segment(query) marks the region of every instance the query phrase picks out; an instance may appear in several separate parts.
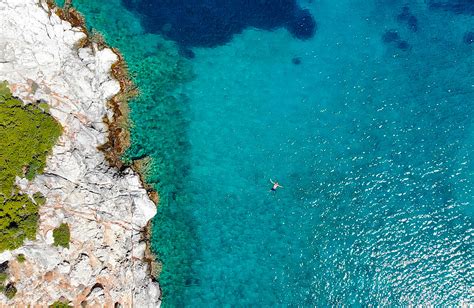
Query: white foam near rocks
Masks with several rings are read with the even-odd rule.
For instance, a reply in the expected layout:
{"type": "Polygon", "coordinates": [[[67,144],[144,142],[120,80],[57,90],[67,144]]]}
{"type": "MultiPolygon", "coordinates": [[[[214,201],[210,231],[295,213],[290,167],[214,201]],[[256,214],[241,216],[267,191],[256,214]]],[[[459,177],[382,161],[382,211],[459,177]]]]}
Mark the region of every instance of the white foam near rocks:
{"type": "Polygon", "coordinates": [[[47,198],[46,204],[41,207],[39,224],[36,241],[26,241],[24,246],[15,251],[0,253],[0,263],[9,260],[10,276],[18,291],[11,301],[0,293],[0,304],[25,306],[30,305],[48,305],[60,299],[66,299],[76,306],[84,303],[94,306],[112,306],[118,303],[125,307],[154,307],[160,305],[160,292],[158,284],[152,281],[147,273],[148,265],[143,261],[144,245],[140,233],[148,222],[156,213],[156,207],[148,197],[136,174],[131,169],[121,173],[108,165],[103,154],[96,148],[107,140],[107,128],[103,121],[104,116],[111,117],[112,113],[107,107],[106,101],[120,90],[119,83],[110,76],[110,67],[118,58],[110,49],[85,48],[77,50],[73,45],[86,34],[61,19],[38,0],[0,0],[0,80],[7,80],[14,94],[25,102],[43,101],[49,103],[51,114],[63,125],[64,131],[47,162],[47,167],[43,175],[37,176],[31,183],[24,179],[16,180],[25,192],[31,193],[39,191],[47,198]],[[68,223],[71,230],[71,241],[69,249],[52,246],[52,230],[63,222],[68,223]],[[23,264],[14,259],[19,252],[27,257],[23,264]]]}

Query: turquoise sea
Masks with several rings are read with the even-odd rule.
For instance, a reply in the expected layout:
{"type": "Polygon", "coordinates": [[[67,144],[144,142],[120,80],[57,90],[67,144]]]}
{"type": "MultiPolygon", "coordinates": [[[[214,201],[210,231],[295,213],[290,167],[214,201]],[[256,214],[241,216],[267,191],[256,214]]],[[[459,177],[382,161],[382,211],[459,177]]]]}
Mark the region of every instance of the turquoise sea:
{"type": "Polygon", "coordinates": [[[110,45],[120,48],[141,94],[130,103],[132,145],[123,160],[153,158],[146,176],[160,194],[159,212],[153,222],[152,249],[163,265],[159,279],[163,292],[163,304],[168,307],[271,306],[397,306],[415,304],[450,306],[474,303],[474,224],[473,193],[474,167],[472,159],[474,140],[474,3],[469,0],[357,0],[255,1],[73,0],[73,4],[86,16],[88,27],[102,33],[110,45]],[[283,187],[272,193],[270,179],[278,180],[283,187]]]}

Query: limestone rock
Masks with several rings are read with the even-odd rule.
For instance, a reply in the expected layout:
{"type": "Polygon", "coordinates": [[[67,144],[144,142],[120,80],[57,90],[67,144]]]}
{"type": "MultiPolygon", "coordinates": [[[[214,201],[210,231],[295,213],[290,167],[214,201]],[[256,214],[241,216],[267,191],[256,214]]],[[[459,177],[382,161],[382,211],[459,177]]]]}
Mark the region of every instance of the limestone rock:
{"type": "Polygon", "coordinates": [[[63,125],[64,131],[48,160],[45,172],[30,182],[25,179],[16,179],[18,184],[25,193],[41,192],[48,200],[40,209],[40,221],[36,240],[26,242],[24,246],[12,252],[0,253],[0,262],[10,260],[10,277],[19,291],[11,301],[0,293],[0,306],[48,305],[59,299],[66,299],[76,306],[82,304],[110,307],[117,303],[125,307],[155,307],[160,305],[160,290],[158,284],[152,281],[148,273],[148,265],[143,261],[144,245],[141,241],[141,233],[147,223],[156,213],[156,207],[148,197],[137,175],[131,169],[120,173],[109,165],[97,147],[105,142],[107,137],[107,128],[102,119],[111,113],[106,104],[107,100],[120,91],[120,86],[110,75],[111,66],[118,58],[111,49],[84,48],[76,50],[75,43],[86,35],[79,29],[62,20],[40,0],[0,0],[0,80],[8,80],[14,94],[27,103],[33,103],[39,100],[49,103],[51,114],[63,125]],[[64,222],[69,225],[71,232],[70,248],[52,246],[52,230],[64,222]],[[15,256],[20,253],[24,254],[27,260],[22,264],[15,260],[15,256]]]}

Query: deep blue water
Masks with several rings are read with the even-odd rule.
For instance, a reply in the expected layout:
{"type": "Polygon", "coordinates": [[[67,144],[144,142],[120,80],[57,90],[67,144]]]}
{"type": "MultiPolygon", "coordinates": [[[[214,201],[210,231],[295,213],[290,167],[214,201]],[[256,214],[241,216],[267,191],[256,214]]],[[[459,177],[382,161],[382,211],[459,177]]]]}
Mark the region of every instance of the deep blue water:
{"type": "Polygon", "coordinates": [[[467,14],[474,15],[474,2],[471,0],[429,0],[428,3],[431,8],[437,9],[441,9],[451,11],[457,14],[467,14]]]}
{"type": "Polygon", "coordinates": [[[184,47],[194,47],[198,46],[211,47],[229,42],[234,34],[242,32],[245,28],[252,27],[269,30],[275,29],[279,27],[286,27],[296,38],[307,39],[313,36],[316,28],[316,23],[307,9],[300,8],[295,0],[229,0],[225,1],[213,0],[174,0],[170,1],[154,0],[123,0],[124,6],[140,14],[146,32],[159,33],[177,42],[184,47]]]}
{"type": "Polygon", "coordinates": [[[451,0],[405,1],[382,0],[246,1],[111,1],[104,3],[87,0],[76,0],[76,5],[86,16],[90,26],[104,33],[109,43],[121,49],[142,95],[131,102],[132,145],[125,159],[153,158],[147,177],[160,193],[159,211],[153,223],[152,247],[164,267],[159,277],[166,306],[259,306],[284,305],[314,306],[351,305],[396,306],[414,304],[451,305],[474,304],[473,239],[473,104],[474,100],[473,43],[474,22],[472,1],[451,0]],[[270,193],[270,179],[277,180],[285,187],[270,193]]]}

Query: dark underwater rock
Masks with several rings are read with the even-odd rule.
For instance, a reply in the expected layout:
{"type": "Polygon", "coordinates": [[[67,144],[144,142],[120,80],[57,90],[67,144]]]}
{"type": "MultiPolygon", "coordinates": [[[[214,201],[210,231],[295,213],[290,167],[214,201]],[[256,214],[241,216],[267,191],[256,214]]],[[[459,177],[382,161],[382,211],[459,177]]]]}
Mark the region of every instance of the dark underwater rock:
{"type": "Polygon", "coordinates": [[[294,65],[298,65],[301,64],[301,58],[299,57],[294,57],[293,59],[292,57],[292,62],[294,65]]]}
{"type": "Polygon", "coordinates": [[[406,6],[402,8],[402,13],[398,14],[396,20],[400,23],[406,24],[407,27],[413,32],[417,32],[418,30],[418,21],[416,17],[412,14],[411,13],[409,7],[406,6]]]}
{"type": "Polygon", "coordinates": [[[385,32],[382,37],[382,41],[385,43],[389,43],[396,42],[400,41],[400,37],[397,31],[390,29],[385,32]]]}
{"type": "Polygon", "coordinates": [[[297,10],[297,11],[291,20],[287,25],[288,31],[295,37],[303,40],[311,38],[314,34],[317,28],[316,22],[311,15],[308,10],[297,10]]]}
{"type": "Polygon", "coordinates": [[[470,31],[468,31],[468,33],[467,31],[463,37],[463,42],[468,45],[471,45],[474,41],[474,32],[470,31]]]}
{"type": "Polygon", "coordinates": [[[390,29],[385,32],[382,36],[382,41],[386,44],[392,45],[401,50],[406,51],[411,49],[411,45],[406,41],[401,39],[401,38],[397,31],[390,29]]]}
{"type": "Polygon", "coordinates": [[[418,22],[416,17],[412,15],[408,20],[407,23],[408,28],[413,32],[417,32],[418,30],[418,22]]]}
{"type": "Polygon", "coordinates": [[[195,58],[195,54],[191,49],[187,48],[180,48],[179,51],[180,55],[181,55],[186,58],[189,59],[193,59],[195,58]]]}
{"type": "Polygon", "coordinates": [[[406,41],[402,40],[397,43],[397,47],[398,49],[406,51],[411,49],[411,45],[406,41]]]}
{"type": "Polygon", "coordinates": [[[411,15],[409,8],[409,7],[406,6],[402,8],[402,12],[401,13],[397,15],[397,21],[402,22],[407,21],[411,15]]]}

